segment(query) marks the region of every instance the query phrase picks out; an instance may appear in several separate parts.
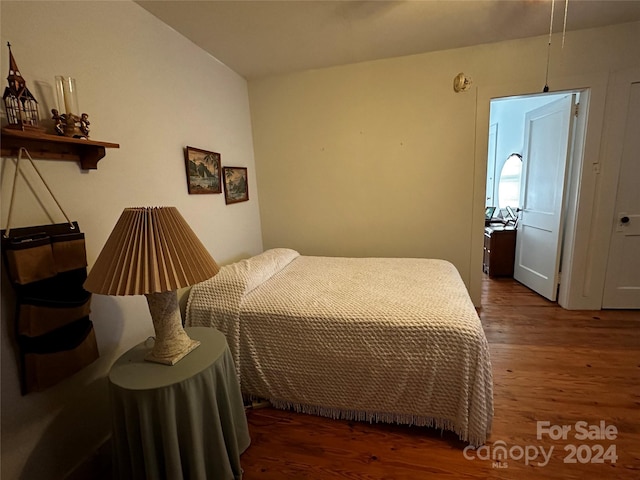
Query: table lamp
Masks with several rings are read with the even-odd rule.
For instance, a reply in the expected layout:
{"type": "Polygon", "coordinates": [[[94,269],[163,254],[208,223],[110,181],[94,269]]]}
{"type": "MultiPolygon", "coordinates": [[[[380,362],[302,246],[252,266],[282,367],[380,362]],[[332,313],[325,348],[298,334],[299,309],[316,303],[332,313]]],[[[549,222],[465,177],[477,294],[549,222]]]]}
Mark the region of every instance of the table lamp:
{"type": "Polygon", "coordinates": [[[183,327],[177,300],[177,290],[209,279],[219,271],[219,267],[175,207],[141,207],[125,209],[119,219],[84,283],[84,288],[93,293],[107,295],[146,295],[155,331],[155,345],[145,360],[170,365],[176,363],[201,343],[188,337],[183,327]]]}

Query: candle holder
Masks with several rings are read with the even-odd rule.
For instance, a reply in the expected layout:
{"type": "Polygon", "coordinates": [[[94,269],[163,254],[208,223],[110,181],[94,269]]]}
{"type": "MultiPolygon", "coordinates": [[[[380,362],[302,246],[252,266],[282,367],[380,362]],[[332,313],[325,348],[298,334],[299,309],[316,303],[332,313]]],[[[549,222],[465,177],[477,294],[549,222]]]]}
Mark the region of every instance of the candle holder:
{"type": "Polygon", "coordinates": [[[55,79],[58,104],[60,110],[52,109],[52,119],[54,120],[56,133],[59,135],[76,138],[89,138],[89,121],[86,112],[79,115],[80,111],[78,105],[76,82],[74,78],[66,76],[56,76],[55,79]],[[65,111],[61,115],[59,110],[65,111]]]}

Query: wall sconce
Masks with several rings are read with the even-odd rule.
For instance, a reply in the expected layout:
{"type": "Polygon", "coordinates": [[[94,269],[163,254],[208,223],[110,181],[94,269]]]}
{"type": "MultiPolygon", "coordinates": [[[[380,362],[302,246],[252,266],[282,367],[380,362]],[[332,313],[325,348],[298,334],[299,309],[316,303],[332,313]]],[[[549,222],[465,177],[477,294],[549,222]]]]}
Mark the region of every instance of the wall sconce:
{"type": "Polygon", "coordinates": [[[471,78],[467,76],[466,77],[464,73],[460,73],[454,77],[453,84],[453,88],[456,93],[467,91],[471,88],[472,80],[471,78]]]}

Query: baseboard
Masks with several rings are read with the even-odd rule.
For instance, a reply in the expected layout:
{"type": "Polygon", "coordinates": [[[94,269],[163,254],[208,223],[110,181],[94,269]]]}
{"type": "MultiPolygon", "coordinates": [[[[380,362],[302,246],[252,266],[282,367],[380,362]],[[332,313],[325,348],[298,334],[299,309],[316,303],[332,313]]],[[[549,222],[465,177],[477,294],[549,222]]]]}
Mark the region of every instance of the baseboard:
{"type": "Polygon", "coordinates": [[[108,436],[94,452],[83,460],[80,464],[64,477],[67,480],[112,480],[112,445],[111,436],[108,436]]]}

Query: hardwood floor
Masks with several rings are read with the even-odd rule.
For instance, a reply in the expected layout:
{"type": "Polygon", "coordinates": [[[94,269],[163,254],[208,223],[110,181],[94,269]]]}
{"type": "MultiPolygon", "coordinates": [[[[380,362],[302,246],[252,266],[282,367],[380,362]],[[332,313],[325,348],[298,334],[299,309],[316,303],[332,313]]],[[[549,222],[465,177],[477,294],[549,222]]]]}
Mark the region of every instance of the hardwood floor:
{"type": "Polygon", "coordinates": [[[538,296],[513,280],[484,278],[482,306],[479,312],[490,346],[494,378],[494,418],[492,434],[484,450],[464,452],[465,445],[453,434],[428,428],[340,421],[268,408],[247,411],[253,444],[241,457],[245,480],[325,479],[414,480],[433,478],[462,479],[640,479],[640,311],[568,311],[538,296]],[[537,421],[548,421],[550,426],[571,426],[566,439],[552,440],[547,433],[537,438],[537,421]],[[603,421],[609,430],[609,439],[579,439],[581,423],[600,426],[603,421]],[[484,458],[500,452],[499,446],[506,447],[508,457],[500,464],[484,458]],[[538,457],[527,462],[519,453],[528,451],[531,458],[535,449],[538,457]],[[541,449],[552,452],[545,466],[541,449]],[[613,464],[610,455],[615,451],[617,458],[613,464]],[[565,463],[573,458],[577,463],[565,463]],[[588,463],[600,459],[603,463],[588,463]],[[613,428],[618,429],[614,440],[613,428]]]}

